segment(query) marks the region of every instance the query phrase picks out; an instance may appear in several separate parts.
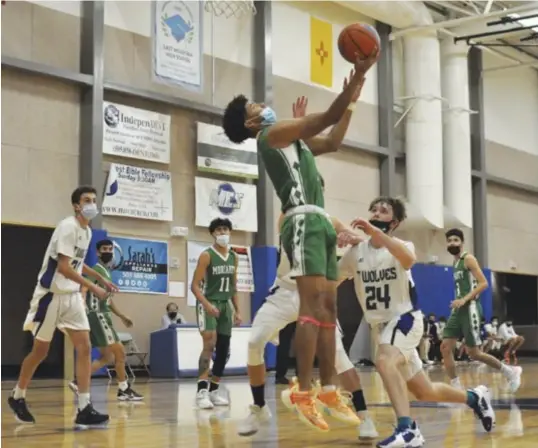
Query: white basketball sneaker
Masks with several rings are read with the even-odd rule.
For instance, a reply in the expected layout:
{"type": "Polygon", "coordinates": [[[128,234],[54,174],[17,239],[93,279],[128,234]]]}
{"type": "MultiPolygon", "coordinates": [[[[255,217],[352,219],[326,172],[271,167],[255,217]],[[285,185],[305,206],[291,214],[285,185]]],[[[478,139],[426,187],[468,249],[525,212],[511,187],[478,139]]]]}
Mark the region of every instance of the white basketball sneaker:
{"type": "Polygon", "coordinates": [[[203,389],[199,391],[198,392],[196,396],[196,405],[198,409],[213,409],[214,405],[210,398],[210,394],[208,389],[203,389]]]}
{"type": "Polygon", "coordinates": [[[259,430],[261,425],[268,422],[272,417],[272,415],[266,403],[262,408],[256,405],[250,405],[249,410],[249,415],[239,424],[238,429],[238,434],[242,436],[250,436],[256,434],[259,430]]]}

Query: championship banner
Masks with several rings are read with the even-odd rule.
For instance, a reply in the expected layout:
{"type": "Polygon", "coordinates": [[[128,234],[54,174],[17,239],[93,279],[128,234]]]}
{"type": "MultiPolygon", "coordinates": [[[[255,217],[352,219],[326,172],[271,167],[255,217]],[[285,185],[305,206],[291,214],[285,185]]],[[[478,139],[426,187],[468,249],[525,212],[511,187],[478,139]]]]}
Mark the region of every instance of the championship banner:
{"type": "Polygon", "coordinates": [[[202,91],[203,69],[203,33],[202,29],[203,9],[203,1],[154,1],[153,49],[153,69],[154,77],[164,82],[174,84],[191,90],[202,91]]]}
{"type": "MultiPolygon", "coordinates": [[[[254,292],[254,284],[251,253],[250,247],[230,245],[230,247],[238,256],[237,287],[238,292],[254,292]]],[[[187,242],[187,256],[188,260],[187,271],[187,283],[188,287],[187,298],[187,302],[189,306],[195,306],[197,301],[191,290],[192,281],[198,260],[203,251],[210,247],[210,244],[190,241],[187,242]]]]}
{"type": "Polygon", "coordinates": [[[160,163],[170,163],[170,130],[171,116],[112,103],[104,102],[103,107],[104,130],[103,135],[103,153],[118,156],[144,160],[160,163]]]}
{"type": "Polygon", "coordinates": [[[212,220],[219,217],[229,219],[232,223],[233,229],[242,231],[253,232],[257,232],[257,203],[256,186],[240,183],[228,182],[205,178],[195,177],[195,198],[196,218],[195,225],[207,228],[212,220]]]}
{"type": "Polygon", "coordinates": [[[166,294],[168,291],[168,243],[164,241],[157,241],[116,237],[112,237],[114,245],[114,252],[112,276],[113,283],[117,285],[121,292],[128,292],[154,294],[166,294]]]}
{"type": "Polygon", "coordinates": [[[173,217],[171,172],[123,165],[111,163],[102,206],[102,214],[135,218],[165,221],[172,221],[173,217]]]}
{"type": "Polygon", "coordinates": [[[221,127],[205,123],[197,122],[197,165],[199,170],[203,171],[254,179],[258,179],[258,164],[257,145],[255,139],[247,139],[244,143],[238,144],[231,142],[224,133],[221,127]]]}

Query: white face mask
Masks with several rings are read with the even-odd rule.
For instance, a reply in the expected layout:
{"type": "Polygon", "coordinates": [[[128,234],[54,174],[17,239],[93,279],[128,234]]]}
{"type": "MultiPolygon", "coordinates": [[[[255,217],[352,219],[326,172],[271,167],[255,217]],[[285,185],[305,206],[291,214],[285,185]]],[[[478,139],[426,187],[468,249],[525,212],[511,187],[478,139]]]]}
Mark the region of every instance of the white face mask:
{"type": "Polygon", "coordinates": [[[216,243],[221,246],[224,247],[228,246],[230,237],[230,235],[226,234],[221,234],[216,237],[216,243]]]}
{"type": "Polygon", "coordinates": [[[98,214],[99,212],[96,204],[92,203],[90,204],[86,204],[82,207],[81,214],[85,219],[90,220],[94,219],[98,214]]]}

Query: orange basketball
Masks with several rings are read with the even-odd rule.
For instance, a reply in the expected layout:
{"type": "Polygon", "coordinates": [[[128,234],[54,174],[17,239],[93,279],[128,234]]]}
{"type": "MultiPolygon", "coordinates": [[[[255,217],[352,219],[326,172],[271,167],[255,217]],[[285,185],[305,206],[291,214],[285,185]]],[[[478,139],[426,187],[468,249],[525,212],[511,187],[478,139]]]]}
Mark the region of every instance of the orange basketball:
{"type": "Polygon", "coordinates": [[[358,56],[365,59],[377,50],[380,51],[380,38],[375,28],[370,25],[362,23],[354,23],[344,28],[338,38],[338,46],[340,53],[345,60],[353,64],[358,56]]]}

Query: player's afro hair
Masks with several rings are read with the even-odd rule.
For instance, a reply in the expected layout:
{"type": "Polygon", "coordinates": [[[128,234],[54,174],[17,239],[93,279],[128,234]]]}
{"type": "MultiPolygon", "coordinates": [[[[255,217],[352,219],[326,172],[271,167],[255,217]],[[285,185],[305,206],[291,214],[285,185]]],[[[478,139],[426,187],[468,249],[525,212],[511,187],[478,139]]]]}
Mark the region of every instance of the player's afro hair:
{"type": "Polygon", "coordinates": [[[228,104],[225,110],[223,120],[223,128],[226,135],[233,143],[241,143],[251,137],[251,132],[245,127],[246,113],[246,106],[249,100],[243,95],[238,95],[228,104]]]}
{"type": "Polygon", "coordinates": [[[395,198],[387,196],[379,196],[370,203],[369,210],[371,210],[377,204],[382,203],[386,203],[392,207],[394,219],[400,223],[404,221],[407,217],[406,208],[405,204],[401,198],[395,198]]]}
{"type": "Polygon", "coordinates": [[[446,232],[445,236],[447,240],[452,236],[456,236],[457,237],[463,242],[464,242],[464,235],[462,231],[460,229],[456,228],[452,228],[446,232]]]}
{"type": "Polygon", "coordinates": [[[232,224],[230,220],[228,219],[218,218],[214,218],[211,222],[209,226],[209,234],[213,234],[217,228],[221,227],[225,227],[229,229],[229,231],[232,231],[232,224]]]}

